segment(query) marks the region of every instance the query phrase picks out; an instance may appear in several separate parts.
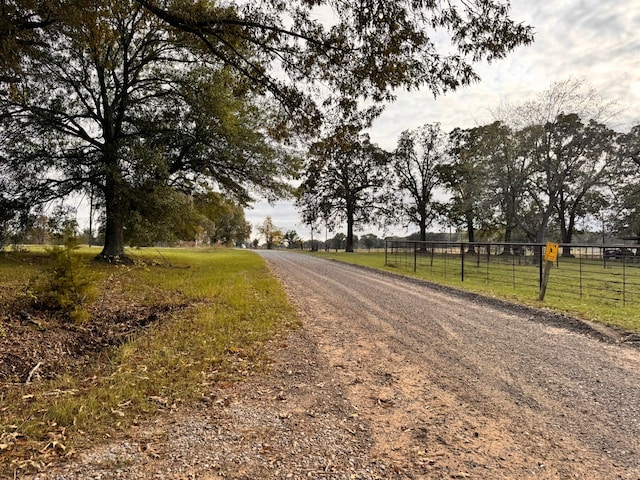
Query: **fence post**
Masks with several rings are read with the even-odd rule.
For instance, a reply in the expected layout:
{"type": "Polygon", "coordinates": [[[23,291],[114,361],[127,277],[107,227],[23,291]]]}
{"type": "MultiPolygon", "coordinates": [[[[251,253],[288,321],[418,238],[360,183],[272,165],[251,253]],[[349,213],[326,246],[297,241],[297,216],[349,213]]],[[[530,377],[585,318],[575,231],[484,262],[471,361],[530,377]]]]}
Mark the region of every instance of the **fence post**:
{"type": "Polygon", "coordinates": [[[544,245],[540,244],[535,247],[537,249],[539,268],[539,288],[542,288],[543,280],[543,253],[542,255],[543,246],[544,245]]]}
{"type": "Polygon", "coordinates": [[[461,281],[464,282],[464,245],[461,241],[460,245],[461,263],[461,281]]]}
{"type": "Polygon", "coordinates": [[[385,240],[385,266],[388,266],[388,245],[389,241],[387,240],[385,240]]]}
{"type": "Polygon", "coordinates": [[[417,270],[417,242],[414,242],[414,264],[413,268],[415,274],[417,270]]]}
{"type": "Polygon", "coordinates": [[[623,283],[622,294],[623,306],[626,306],[626,257],[624,256],[622,257],[623,267],[623,283]]]}
{"type": "Polygon", "coordinates": [[[450,243],[446,243],[445,242],[443,250],[442,248],[443,253],[444,267],[444,274],[445,278],[447,278],[448,270],[448,266],[449,254],[451,246],[451,244],[450,243]]]}
{"type": "MultiPolygon", "coordinates": [[[[516,276],[515,269],[516,255],[514,251],[513,252],[513,248],[509,247],[510,249],[510,253],[512,268],[512,283],[514,290],[516,287],[516,276]]],[[[519,251],[517,255],[518,259],[518,263],[520,264],[521,260],[519,251]]],[[[524,250],[524,247],[521,247],[522,250],[524,250]]],[[[503,251],[505,250],[503,247],[503,251]]]]}
{"type": "Polygon", "coordinates": [[[490,272],[491,252],[491,244],[487,244],[486,248],[487,250],[487,261],[486,280],[488,284],[489,282],[490,276],[490,272]]]}
{"type": "Polygon", "coordinates": [[[432,243],[431,245],[430,262],[430,273],[432,273],[433,268],[434,258],[436,243],[432,243]]]}
{"type": "Polygon", "coordinates": [[[581,251],[579,259],[579,283],[580,299],[582,299],[583,295],[583,256],[582,251],[583,253],[584,249],[581,249],[581,251]]]}

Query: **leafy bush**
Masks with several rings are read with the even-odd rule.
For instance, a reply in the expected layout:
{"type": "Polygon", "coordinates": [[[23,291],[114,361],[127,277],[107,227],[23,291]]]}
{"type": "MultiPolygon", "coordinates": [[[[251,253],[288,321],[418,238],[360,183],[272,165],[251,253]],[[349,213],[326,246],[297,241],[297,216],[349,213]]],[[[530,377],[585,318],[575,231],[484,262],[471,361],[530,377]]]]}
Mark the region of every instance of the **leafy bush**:
{"type": "Polygon", "coordinates": [[[33,281],[30,290],[36,306],[42,309],[59,311],[69,320],[80,323],[89,319],[89,313],[86,309],[86,305],[96,298],[97,292],[94,279],[78,255],[73,255],[73,247],[69,245],[65,247],[54,247],[47,250],[49,257],[49,264],[47,269],[33,281]]]}

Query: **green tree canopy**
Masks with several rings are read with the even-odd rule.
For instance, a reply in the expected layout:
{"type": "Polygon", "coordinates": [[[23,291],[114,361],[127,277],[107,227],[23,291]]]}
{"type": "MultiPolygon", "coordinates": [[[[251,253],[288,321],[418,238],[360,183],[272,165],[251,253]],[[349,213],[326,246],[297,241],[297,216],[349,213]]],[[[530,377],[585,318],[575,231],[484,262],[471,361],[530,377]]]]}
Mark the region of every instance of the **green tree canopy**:
{"type": "Polygon", "coordinates": [[[260,235],[264,237],[267,249],[272,249],[276,247],[282,243],[284,235],[281,229],[275,225],[271,217],[267,216],[262,224],[258,225],[258,231],[260,235]]]}
{"type": "Polygon", "coordinates": [[[330,92],[323,105],[348,110],[355,108],[358,99],[369,99],[378,102],[394,99],[394,89],[428,87],[435,95],[469,83],[478,78],[472,67],[473,62],[502,58],[515,47],[533,41],[532,28],[509,19],[509,1],[473,0],[443,2],[402,0],[392,2],[381,0],[363,0],[356,3],[332,0],[250,1],[234,4],[200,1],[195,4],[182,0],[137,0],[172,27],[191,34],[222,61],[252,80],[260,89],[275,96],[289,113],[311,126],[316,126],[322,112],[312,94],[317,86],[330,92]],[[236,46],[238,41],[250,45],[256,55],[250,55],[236,46]],[[442,51],[442,37],[450,39],[454,51],[442,51]]]}
{"type": "Polygon", "coordinates": [[[433,202],[433,196],[435,189],[439,184],[438,169],[447,159],[447,138],[440,128],[439,123],[425,125],[416,129],[403,131],[398,140],[397,146],[392,158],[392,165],[397,183],[395,188],[398,193],[396,208],[405,225],[413,224],[419,227],[421,241],[425,241],[427,228],[436,217],[438,213],[433,202]]]}
{"type": "Polygon", "coordinates": [[[352,252],[354,247],[354,229],[366,225],[375,220],[384,220],[389,199],[387,190],[389,154],[371,142],[368,135],[361,134],[358,126],[344,125],[339,127],[330,135],[312,146],[303,182],[299,189],[297,204],[307,224],[311,224],[319,217],[325,219],[330,227],[345,221],[347,226],[346,243],[346,252],[352,252]]]}
{"type": "Polygon", "coordinates": [[[283,236],[283,241],[286,245],[288,249],[302,248],[303,242],[301,238],[295,230],[287,230],[283,236]]]}
{"type": "Polygon", "coordinates": [[[199,219],[197,227],[203,236],[207,237],[210,243],[219,243],[231,246],[232,245],[243,243],[249,238],[251,231],[251,225],[246,221],[244,211],[241,205],[232,201],[221,194],[217,192],[209,192],[205,193],[194,195],[194,206],[196,211],[199,215],[199,219]]]}
{"type": "Polygon", "coordinates": [[[619,136],[619,150],[620,162],[615,173],[615,182],[611,182],[610,189],[613,198],[611,203],[612,211],[607,220],[614,232],[623,237],[640,237],[640,125],[636,125],[626,134],[619,136]]]}
{"type": "Polygon", "coordinates": [[[361,236],[359,240],[360,244],[369,251],[373,248],[379,248],[384,247],[384,239],[380,239],[377,235],[370,233],[361,236]]]}
{"type": "MultiPolygon", "coordinates": [[[[468,242],[474,242],[477,229],[486,225],[492,217],[493,212],[491,208],[486,208],[488,196],[487,188],[488,168],[485,146],[487,132],[482,126],[469,129],[455,128],[449,135],[449,142],[448,161],[438,166],[439,176],[443,184],[451,195],[451,200],[443,209],[446,218],[452,224],[464,227],[468,235],[468,242]]],[[[474,248],[470,245],[470,251],[474,248]]]]}
{"type": "Polygon", "coordinates": [[[341,232],[339,232],[335,234],[333,238],[329,239],[328,242],[336,251],[336,252],[341,249],[344,248],[347,242],[347,235],[341,232]]]}
{"type": "Polygon", "coordinates": [[[154,209],[167,207],[167,189],[189,193],[219,188],[243,204],[251,200],[250,189],[275,199],[288,190],[285,180],[297,169],[289,156],[268,139],[269,109],[261,106],[239,78],[208,52],[194,48],[179,33],[168,31],[157,17],[134,1],[118,2],[111,0],[95,3],[80,23],[65,29],[47,31],[48,42],[22,71],[19,81],[0,94],[3,128],[0,133],[14,141],[4,143],[4,166],[14,172],[27,166],[38,172],[35,185],[23,190],[40,202],[81,190],[92,190],[98,194],[105,216],[105,244],[101,256],[106,259],[120,259],[124,253],[125,236],[124,228],[130,217],[141,216],[154,209]]]}

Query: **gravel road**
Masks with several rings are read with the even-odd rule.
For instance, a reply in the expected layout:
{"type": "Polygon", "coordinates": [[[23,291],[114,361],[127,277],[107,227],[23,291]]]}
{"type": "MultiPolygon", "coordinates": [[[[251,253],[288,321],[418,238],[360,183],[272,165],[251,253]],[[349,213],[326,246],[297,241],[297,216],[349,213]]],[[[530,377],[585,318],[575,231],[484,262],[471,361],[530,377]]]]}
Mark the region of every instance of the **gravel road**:
{"type": "Polygon", "coordinates": [[[433,463],[432,470],[445,469],[445,473],[477,476],[484,478],[537,476],[543,478],[640,478],[640,354],[634,349],[606,343],[590,335],[557,326],[563,320],[527,309],[514,310],[442,291],[409,281],[306,256],[265,251],[264,256],[284,282],[298,307],[327,340],[320,347],[344,381],[348,398],[361,410],[369,412],[375,447],[404,466],[415,462],[416,447],[433,463]]]}
{"type": "Polygon", "coordinates": [[[575,320],[525,308],[516,307],[377,272],[293,253],[265,251],[261,253],[287,290],[304,323],[302,328],[272,343],[273,366],[270,374],[257,376],[238,385],[214,387],[202,405],[173,412],[83,455],[59,469],[54,468],[33,478],[46,479],[97,478],[299,479],[424,479],[465,478],[488,479],[640,479],[640,353],[637,348],[603,340],[602,334],[575,320]]]}

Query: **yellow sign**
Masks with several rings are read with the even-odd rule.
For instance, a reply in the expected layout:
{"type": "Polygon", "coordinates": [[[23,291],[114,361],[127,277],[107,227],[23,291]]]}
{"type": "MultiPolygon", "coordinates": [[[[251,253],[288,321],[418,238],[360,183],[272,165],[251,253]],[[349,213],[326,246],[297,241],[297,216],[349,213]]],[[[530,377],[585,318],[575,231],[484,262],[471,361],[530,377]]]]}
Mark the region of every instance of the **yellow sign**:
{"type": "Polygon", "coordinates": [[[545,260],[549,262],[556,262],[559,248],[559,244],[550,242],[549,241],[546,245],[545,252],[545,260]]]}

